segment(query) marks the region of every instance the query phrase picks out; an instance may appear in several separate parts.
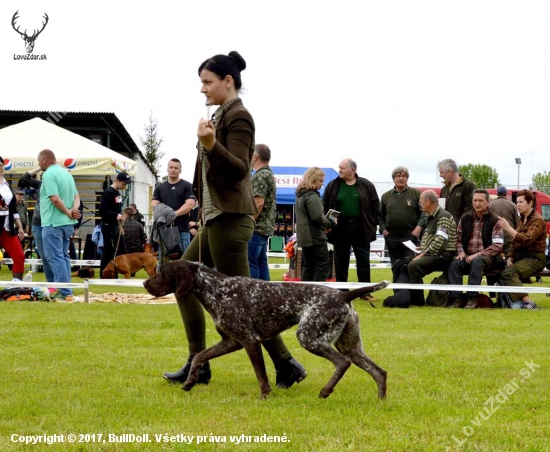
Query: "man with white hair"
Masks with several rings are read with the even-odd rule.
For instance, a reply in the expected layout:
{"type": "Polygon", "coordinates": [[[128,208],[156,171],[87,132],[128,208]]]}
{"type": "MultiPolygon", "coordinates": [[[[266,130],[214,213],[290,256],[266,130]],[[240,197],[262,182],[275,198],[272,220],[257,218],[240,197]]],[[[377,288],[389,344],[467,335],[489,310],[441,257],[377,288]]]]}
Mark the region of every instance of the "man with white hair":
{"type": "MultiPolygon", "coordinates": [[[[437,194],[432,190],[428,190],[421,193],[420,202],[423,210],[428,216],[427,225],[422,238],[421,247],[421,252],[410,261],[407,266],[410,281],[414,284],[423,284],[423,277],[435,271],[446,271],[450,264],[456,254],[457,246],[457,228],[455,220],[450,213],[440,207],[437,194]]],[[[411,290],[411,303],[422,307],[425,303],[423,290],[411,290]]]]}
{"type": "Polygon", "coordinates": [[[458,172],[458,165],[453,159],[446,159],[439,162],[438,167],[440,177],[443,179],[444,185],[441,190],[440,197],[445,199],[445,210],[449,212],[457,223],[464,213],[472,211],[473,205],[472,203],[474,190],[478,187],[471,181],[466,179],[463,175],[458,172]]]}

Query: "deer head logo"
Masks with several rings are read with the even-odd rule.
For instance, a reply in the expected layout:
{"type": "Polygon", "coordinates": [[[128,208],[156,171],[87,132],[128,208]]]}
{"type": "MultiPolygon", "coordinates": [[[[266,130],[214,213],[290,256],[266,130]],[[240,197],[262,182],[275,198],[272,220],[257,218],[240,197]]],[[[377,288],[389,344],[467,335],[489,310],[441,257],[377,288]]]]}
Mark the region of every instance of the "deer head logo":
{"type": "Polygon", "coordinates": [[[15,23],[18,18],[18,11],[12,16],[12,26],[16,32],[20,34],[22,38],[25,42],[25,45],[27,53],[32,53],[34,48],[35,42],[37,38],[44,29],[47,24],[49,19],[47,14],[45,12],[43,17],[46,21],[42,23],[42,28],[39,30],[34,30],[32,36],[27,36],[27,29],[23,33],[19,31],[19,27],[16,28],[16,23],[15,23]]]}

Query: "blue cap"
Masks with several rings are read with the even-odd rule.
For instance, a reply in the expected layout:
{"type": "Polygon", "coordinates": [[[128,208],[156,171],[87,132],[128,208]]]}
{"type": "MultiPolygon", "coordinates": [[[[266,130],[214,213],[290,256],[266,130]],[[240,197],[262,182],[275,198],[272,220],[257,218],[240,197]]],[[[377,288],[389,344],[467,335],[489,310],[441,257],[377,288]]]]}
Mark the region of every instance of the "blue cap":
{"type": "Polygon", "coordinates": [[[499,186],[497,190],[497,195],[502,196],[507,194],[507,190],[505,186],[499,186]]]}

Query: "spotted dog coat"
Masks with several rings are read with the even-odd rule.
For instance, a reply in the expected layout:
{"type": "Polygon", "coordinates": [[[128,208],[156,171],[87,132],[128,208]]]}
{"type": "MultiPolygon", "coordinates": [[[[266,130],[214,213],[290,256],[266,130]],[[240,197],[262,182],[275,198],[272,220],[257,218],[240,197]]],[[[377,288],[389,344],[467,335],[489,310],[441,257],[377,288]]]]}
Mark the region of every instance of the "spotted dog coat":
{"type": "Polygon", "coordinates": [[[182,388],[189,391],[196,383],[200,366],[209,360],[244,348],[251,361],[260,385],[261,397],[266,397],[271,390],[267,376],[261,348],[261,343],[298,324],[297,337],[301,345],[312,353],[330,360],[336,367],[334,374],[318,396],[327,398],[352,363],[368,372],[377,383],[379,398],[385,398],[387,372],[372,361],[363,351],[358,315],[350,302],[354,299],[383,288],[387,285],[387,281],[371,286],[345,292],[319,285],[296,283],[277,283],[241,277],[229,277],[212,270],[202,264],[181,260],[165,264],[158,274],[145,281],[144,286],[149,293],[158,297],[175,293],[178,298],[192,291],[212,317],[217,330],[223,338],[219,343],[195,355],[187,380],[182,388]]]}

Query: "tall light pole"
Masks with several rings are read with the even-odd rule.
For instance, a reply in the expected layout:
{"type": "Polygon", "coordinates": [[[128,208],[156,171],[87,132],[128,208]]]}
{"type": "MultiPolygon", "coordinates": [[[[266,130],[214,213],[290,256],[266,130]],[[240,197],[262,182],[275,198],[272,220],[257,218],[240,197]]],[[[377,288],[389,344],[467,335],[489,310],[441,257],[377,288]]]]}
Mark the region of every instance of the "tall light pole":
{"type": "Polygon", "coordinates": [[[521,158],[515,158],[515,161],[518,166],[518,171],[517,186],[518,191],[520,188],[520,166],[522,162],[521,163],[521,158]]]}

